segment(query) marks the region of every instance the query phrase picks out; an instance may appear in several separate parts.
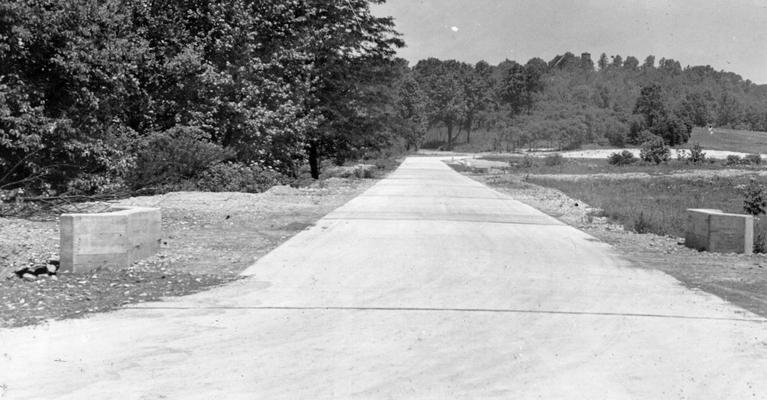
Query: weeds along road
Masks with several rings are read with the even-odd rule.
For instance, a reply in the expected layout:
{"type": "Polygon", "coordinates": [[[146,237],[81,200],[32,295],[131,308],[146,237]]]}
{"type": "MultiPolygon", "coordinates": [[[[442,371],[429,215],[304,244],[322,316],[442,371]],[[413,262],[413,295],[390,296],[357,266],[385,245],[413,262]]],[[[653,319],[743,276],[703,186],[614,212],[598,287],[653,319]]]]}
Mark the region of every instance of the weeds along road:
{"type": "Polygon", "coordinates": [[[767,397],[767,325],[764,320],[705,293],[688,290],[663,273],[632,268],[608,246],[579,231],[452,171],[437,158],[409,158],[390,176],[267,255],[246,271],[248,278],[207,292],[134,307],[81,320],[60,321],[37,327],[0,330],[0,391],[2,399],[211,399],[389,399],[494,399],[747,399],[767,397]]]}

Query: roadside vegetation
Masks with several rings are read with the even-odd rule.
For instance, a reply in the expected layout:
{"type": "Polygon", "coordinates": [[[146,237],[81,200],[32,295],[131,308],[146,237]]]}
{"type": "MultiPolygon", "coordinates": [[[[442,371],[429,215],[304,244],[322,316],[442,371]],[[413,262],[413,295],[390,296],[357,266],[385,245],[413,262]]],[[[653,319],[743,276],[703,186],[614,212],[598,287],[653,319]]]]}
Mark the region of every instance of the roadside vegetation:
{"type": "Polygon", "coordinates": [[[372,16],[370,0],[320,2],[300,0],[258,2],[250,0],[191,2],[180,1],[0,0],[0,200],[100,199],[138,194],[188,190],[261,192],[274,185],[320,177],[326,162],[337,165],[373,158],[386,158],[400,151],[403,141],[397,112],[392,107],[406,65],[393,54],[402,45],[392,19],[372,16]]]}
{"type": "MultiPolygon", "coordinates": [[[[481,160],[451,165],[456,169],[580,229],[613,246],[636,267],[662,271],[676,278],[686,286],[706,291],[763,316],[767,316],[767,298],[764,294],[767,289],[767,218],[764,214],[767,207],[767,169],[754,157],[747,157],[734,164],[731,160],[706,159],[702,162],[674,159],[659,163],[644,161],[632,155],[632,161],[623,164],[601,159],[569,159],[556,156],[535,157],[529,156],[484,157],[491,163],[483,165],[481,160]],[[687,221],[686,208],[714,208],[729,212],[755,215],[754,255],[712,253],[686,248],[683,244],[687,221]]],[[[629,158],[616,151],[619,159],[629,158]]],[[[737,146],[731,150],[743,150],[744,146],[737,146]]]]}
{"type": "Polygon", "coordinates": [[[509,171],[534,175],[547,174],[568,174],[572,175],[609,174],[640,173],[651,175],[667,175],[686,171],[705,170],[718,170],[735,169],[755,172],[767,170],[767,165],[740,159],[736,162],[729,160],[708,159],[703,162],[693,163],[683,159],[670,158],[667,162],[658,163],[642,161],[638,156],[626,156],[616,151],[619,159],[611,161],[612,156],[605,158],[566,158],[559,156],[560,161],[554,161],[548,157],[536,157],[529,155],[493,155],[483,156],[482,159],[507,163],[509,171]]]}
{"type": "MultiPolygon", "coordinates": [[[[636,157],[630,152],[616,152],[606,159],[566,159],[556,153],[545,157],[519,156],[488,156],[483,159],[507,162],[506,171],[520,176],[524,182],[556,189],[575,199],[580,200],[600,210],[594,217],[606,217],[637,233],[652,233],[683,238],[686,227],[686,208],[711,208],[733,213],[763,214],[753,205],[758,203],[764,194],[764,186],[767,182],[767,169],[758,156],[723,160],[705,159],[705,152],[698,146],[695,150],[678,159],[670,159],[656,163],[652,156],[636,157]]],[[[760,251],[765,249],[764,241],[767,224],[758,223],[756,227],[757,242],[755,248],[760,251]]]]}
{"type": "Polygon", "coordinates": [[[612,179],[605,177],[571,180],[555,179],[539,177],[529,177],[526,182],[557,189],[573,198],[581,200],[601,210],[596,216],[605,216],[623,225],[626,229],[641,233],[652,233],[677,237],[684,237],[687,221],[686,208],[711,208],[733,213],[744,213],[744,191],[752,178],[762,184],[767,183],[767,179],[763,177],[756,178],[751,176],[729,177],[712,176],[705,178],[682,178],[664,177],[624,179],[612,179]]]}

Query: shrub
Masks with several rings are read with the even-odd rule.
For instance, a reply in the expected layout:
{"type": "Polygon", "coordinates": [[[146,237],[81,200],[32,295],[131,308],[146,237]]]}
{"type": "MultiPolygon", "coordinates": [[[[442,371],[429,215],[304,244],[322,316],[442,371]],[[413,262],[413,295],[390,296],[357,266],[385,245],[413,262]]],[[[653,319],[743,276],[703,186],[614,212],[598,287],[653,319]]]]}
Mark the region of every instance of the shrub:
{"type": "Polygon", "coordinates": [[[558,153],[554,153],[554,154],[549,155],[544,158],[544,164],[547,166],[556,166],[564,164],[565,160],[563,156],[562,155],[558,153]]]}
{"type": "Polygon", "coordinates": [[[520,166],[523,168],[531,168],[535,166],[536,164],[535,158],[528,154],[526,154],[523,158],[520,166]]]}
{"type": "Polygon", "coordinates": [[[271,169],[263,168],[255,164],[245,164],[238,162],[227,162],[213,165],[201,173],[196,185],[199,190],[215,192],[238,192],[259,193],[267,190],[273,186],[286,183],[288,178],[278,172],[271,169]]]}
{"type": "Polygon", "coordinates": [[[643,143],[640,153],[640,157],[643,161],[652,162],[657,164],[668,161],[670,157],[670,149],[665,144],[662,138],[658,137],[655,137],[643,143]]]}
{"type": "Polygon", "coordinates": [[[764,213],[767,206],[767,193],[765,193],[765,187],[754,179],[750,179],[743,191],[744,201],[744,211],[750,215],[757,216],[764,213]]]}
{"type": "Polygon", "coordinates": [[[760,165],[762,160],[760,154],[747,154],[743,159],[743,163],[746,164],[756,165],[760,165]]]}
{"type": "Polygon", "coordinates": [[[612,165],[622,166],[631,164],[637,161],[637,159],[632,152],[624,149],[621,153],[616,152],[612,153],[607,159],[609,164],[612,165]]]}
{"type": "Polygon", "coordinates": [[[648,233],[653,232],[653,227],[651,223],[645,216],[643,211],[640,211],[639,215],[634,219],[633,224],[633,230],[637,233],[648,233]]]}
{"type": "Polygon", "coordinates": [[[741,157],[737,155],[729,155],[726,157],[725,164],[729,166],[735,165],[738,165],[742,163],[741,157]]]}
{"type": "Polygon", "coordinates": [[[645,129],[638,132],[632,142],[640,145],[648,141],[650,141],[660,137],[654,134],[650,131],[645,129]]]}
{"type": "Polygon", "coordinates": [[[233,153],[216,144],[210,142],[206,134],[197,127],[175,127],[167,131],[151,135],[139,151],[134,170],[128,174],[128,182],[130,187],[134,189],[178,183],[193,178],[213,165],[232,157],[233,153]]]}
{"type": "Polygon", "coordinates": [[[690,148],[690,152],[689,161],[693,163],[703,163],[706,159],[706,154],[703,150],[702,146],[698,143],[694,143],[692,147],[690,148]]]}

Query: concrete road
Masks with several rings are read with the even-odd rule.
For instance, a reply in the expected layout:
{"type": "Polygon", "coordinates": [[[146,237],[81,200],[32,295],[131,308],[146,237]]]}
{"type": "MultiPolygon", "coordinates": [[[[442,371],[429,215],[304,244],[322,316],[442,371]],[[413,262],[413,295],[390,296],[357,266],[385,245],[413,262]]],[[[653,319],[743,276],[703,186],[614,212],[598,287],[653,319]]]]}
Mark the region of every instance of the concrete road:
{"type": "Polygon", "coordinates": [[[677,281],[662,273],[633,268],[608,246],[579,231],[450,170],[436,158],[409,158],[395,173],[267,255],[246,271],[248,278],[217,290],[78,320],[56,322],[41,327],[0,330],[0,398],[23,399],[515,399],[767,399],[767,325],[764,320],[708,294],[683,288],[677,281]]]}

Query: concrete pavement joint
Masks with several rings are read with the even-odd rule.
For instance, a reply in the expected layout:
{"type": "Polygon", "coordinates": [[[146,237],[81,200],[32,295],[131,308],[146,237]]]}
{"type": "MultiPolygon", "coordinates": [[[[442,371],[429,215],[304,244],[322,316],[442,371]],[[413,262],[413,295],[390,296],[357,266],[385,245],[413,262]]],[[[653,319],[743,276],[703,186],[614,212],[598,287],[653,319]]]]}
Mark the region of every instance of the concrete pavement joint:
{"type": "Polygon", "coordinates": [[[457,222],[480,223],[505,224],[512,225],[524,225],[547,226],[565,226],[564,224],[556,222],[532,222],[510,221],[487,220],[471,219],[449,218],[412,218],[392,217],[390,218],[382,217],[326,217],[322,220],[345,221],[343,220],[354,221],[362,220],[367,221],[412,221],[457,222]]]}
{"type": "Polygon", "coordinates": [[[480,308],[447,308],[425,307],[368,307],[336,306],[201,306],[197,307],[181,306],[138,306],[123,307],[126,309],[142,310],[235,310],[314,311],[371,311],[436,312],[488,313],[535,314],[573,315],[592,316],[603,316],[649,318],[683,319],[688,320],[726,321],[741,322],[750,322],[762,324],[767,322],[767,319],[758,319],[698,316],[666,314],[636,313],[599,312],[552,310],[506,309],[480,308]]]}

